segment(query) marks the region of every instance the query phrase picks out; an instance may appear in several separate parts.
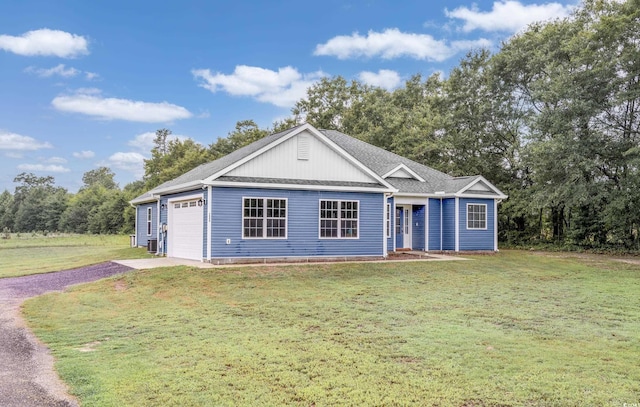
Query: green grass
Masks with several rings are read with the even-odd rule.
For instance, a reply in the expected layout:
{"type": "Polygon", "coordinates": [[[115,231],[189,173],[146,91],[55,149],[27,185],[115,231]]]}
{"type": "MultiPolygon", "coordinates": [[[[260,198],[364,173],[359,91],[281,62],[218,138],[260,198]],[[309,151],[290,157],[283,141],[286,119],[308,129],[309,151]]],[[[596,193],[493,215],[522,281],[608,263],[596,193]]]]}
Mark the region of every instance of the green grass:
{"type": "Polygon", "coordinates": [[[129,236],[103,235],[74,235],[70,234],[45,236],[32,234],[13,235],[10,239],[0,239],[0,278],[20,276],[69,269],[117,259],[149,257],[145,249],[129,248],[129,236]]]}
{"type": "Polygon", "coordinates": [[[185,267],[140,271],[29,300],[24,309],[29,324],[57,358],[56,368],[85,406],[161,406],[240,405],[254,406],[411,405],[467,406],[616,406],[640,402],[640,267],[598,258],[555,257],[510,250],[494,256],[475,256],[471,262],[436,262],[374,263],[202,270],[185,267]]]}

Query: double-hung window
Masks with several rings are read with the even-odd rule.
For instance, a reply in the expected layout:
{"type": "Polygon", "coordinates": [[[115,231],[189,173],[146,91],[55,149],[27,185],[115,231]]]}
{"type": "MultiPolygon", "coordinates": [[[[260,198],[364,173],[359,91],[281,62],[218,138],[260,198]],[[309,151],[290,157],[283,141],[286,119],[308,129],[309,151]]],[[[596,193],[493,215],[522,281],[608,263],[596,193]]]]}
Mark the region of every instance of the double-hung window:
{"type": "Polygon", "coordinates": [[[385,222],[386,228],[386,236],[387,238],[391,237],[391,204],[387,203],[386,206],[385,222]]]}
{"type": "Polygon", "coordinates": [[[147,209],[147,235],[150,236],[152,235],[152,209],[153,208],[149,207],[147,209]]]}
{"type": "Polygon", "coordinates": [[[243,238],[287,238],[287,199],[265,198],[243,198],[243,238]]]}
{"type": "Polygon", "coordinates": [[[359,201],[320,200],[319,215],[320,223],[319,227],[320,231],[320,238],[358,238],[359,216],[359,201]]]}
{"type": "Polygon", "coordinates": [[[478,229],[482,230],[487,229],[487,220],[486,216],[487,210],[487,204],[467,204],[467,229],[478,229]]]}

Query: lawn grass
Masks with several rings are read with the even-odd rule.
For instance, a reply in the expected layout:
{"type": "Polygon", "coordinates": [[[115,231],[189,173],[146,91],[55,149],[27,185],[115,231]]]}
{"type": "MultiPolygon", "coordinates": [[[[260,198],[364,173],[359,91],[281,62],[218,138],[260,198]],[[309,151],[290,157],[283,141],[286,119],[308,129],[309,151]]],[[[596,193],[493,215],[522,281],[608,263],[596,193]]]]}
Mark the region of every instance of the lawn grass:
{"type": "Polygon", "coordinates": [[[184,267],[139,271],[29,300],[23,307],[30,327],[51,349],[57,359],[56,368],[85,406],[242,406],[425,405],[454,406],[617,406],[640,402],[640,266],[594,258],[588,259],[555,257],[510,250],[494,256],[475,256],[471,261],[433,262],[373,263],[203,270],[184,267]]]}
{"type": "Polygon", "coordinates": [[[13,234],[10,239],[0,239],[0,278],[20,276],[69,269],[103,262],[116,259],[121,259],[149,257],[145,249],[130,248],[129,236],[109,235],[81,235],[77,234],[51,235],[46,236],[33,234],[25,234],[21,235],[13,234]]]}

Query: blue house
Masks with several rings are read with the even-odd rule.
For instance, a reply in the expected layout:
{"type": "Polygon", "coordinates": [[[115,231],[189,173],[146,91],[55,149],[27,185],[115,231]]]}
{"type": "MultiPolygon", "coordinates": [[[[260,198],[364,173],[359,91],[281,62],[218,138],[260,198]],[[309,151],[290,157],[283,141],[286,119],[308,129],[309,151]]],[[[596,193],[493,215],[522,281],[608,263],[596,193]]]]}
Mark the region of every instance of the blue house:
{"type": "Polygon", "coordinates": [[[202,165],[132,200],[131,204],[136,206],[136,239],[139,246],[150,246],[160,255],[219,263],[251,258],[307,258],[385,257],[391,252],[403,250],[436,251],[497,251],[497,207],[507,196],[482,176],[454,177],[333,130],[319,130],[307,123],[285,131],[270,135],[217,160],[202,165]]]}

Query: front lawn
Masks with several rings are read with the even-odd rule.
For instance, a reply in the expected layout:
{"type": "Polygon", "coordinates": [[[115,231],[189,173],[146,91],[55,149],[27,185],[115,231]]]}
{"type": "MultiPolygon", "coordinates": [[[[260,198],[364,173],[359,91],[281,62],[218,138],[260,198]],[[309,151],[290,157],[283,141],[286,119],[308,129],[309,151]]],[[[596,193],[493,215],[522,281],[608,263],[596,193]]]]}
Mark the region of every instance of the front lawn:
{"type": "Polygon", "coordinates": [[[471,261],[375,263],[220,269],[167,268],[135,272],[29,300],[24,309],[29,324],[57,358],[56,368],[84,405],[91,406],[278,406],[285,405],[318,406],[347,405],[534,406],[621,405],[640,402],[640,266],[596,258],[588,259],[556,257],[510,250],[494,256],[475,256],[471,261]]]}
{"type": "Polygon", "coordinates": [[[20,234],[2,235],[0,242],[0,278],[7,277],[12,277],[70,269],[116,259],[125,259],[151,257],[144,249],[130,248],[129,236],[117,235],[93,235],[65,234],[59,235],[51,234],[46,236],[26,233],[20,234]]]}

